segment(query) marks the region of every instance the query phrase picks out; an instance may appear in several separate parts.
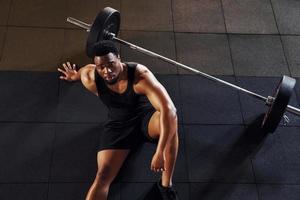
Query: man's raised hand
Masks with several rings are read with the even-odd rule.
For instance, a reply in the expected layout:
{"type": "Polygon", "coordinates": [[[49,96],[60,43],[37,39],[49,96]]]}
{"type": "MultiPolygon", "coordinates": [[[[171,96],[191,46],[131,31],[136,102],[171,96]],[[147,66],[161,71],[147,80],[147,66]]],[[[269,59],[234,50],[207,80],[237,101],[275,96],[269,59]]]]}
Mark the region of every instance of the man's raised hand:
{"type": "Polygon", "coordinates": [[[60,68],[58,68],[58,71],[64,74],[64,76],[60,76],[59,78],[63,80],[70,81],[75,81],[79,79],[77,70],[76,69],[76,65],[74,64],[70,65],[72,64],[69,62],[65,62],[67,63],[63,63],[62,66],[64,69],[64,70],[60,68]]]}

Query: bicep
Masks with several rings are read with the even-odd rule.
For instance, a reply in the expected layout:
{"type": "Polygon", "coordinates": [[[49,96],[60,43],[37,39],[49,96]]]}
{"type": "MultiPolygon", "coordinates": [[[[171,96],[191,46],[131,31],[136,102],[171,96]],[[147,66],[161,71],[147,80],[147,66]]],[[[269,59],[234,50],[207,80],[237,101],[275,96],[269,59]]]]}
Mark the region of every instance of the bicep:
{"type": "Polygon", "coordinates": [[[94,74],[94,68],[90,66],[86,66],[83,70],[82,68],[81,75],[81,81],[84,87],[91,92],[97,96],[98,96],[98,93],[97,88],[95,83],[94,74]]]}
{"type": "Polygon", "coordinates": [[[142,84],[144,89],[144,93],[148,98],[150,102],[156,110],[160,111],[173,109],[171,110],[176,110],[174,105],[167,91],[164,87],[155,77],[151,72],[147,72],[147,73],[143,80],[142,79],[142,84]]]}

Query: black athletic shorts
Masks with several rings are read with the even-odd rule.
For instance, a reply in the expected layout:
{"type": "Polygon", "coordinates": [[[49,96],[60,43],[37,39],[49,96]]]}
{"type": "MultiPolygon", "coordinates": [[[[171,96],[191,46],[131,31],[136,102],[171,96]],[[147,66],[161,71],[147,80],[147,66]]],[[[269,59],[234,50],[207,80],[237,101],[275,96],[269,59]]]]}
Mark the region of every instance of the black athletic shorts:
{"type": "Polygon", "coordinates": [[[156,110],[154,108],[147,111],[136,119],[126,123],[119,125],[113,125],[108,122],[104,126],[103,130],[100,136],[98,151],[106,149],[129,149],[133,150],[137,147],[144,142],[157,143],[159,139],[154,139],[149,136],[148,130],[148,126],[150,119],[156,110]]]}

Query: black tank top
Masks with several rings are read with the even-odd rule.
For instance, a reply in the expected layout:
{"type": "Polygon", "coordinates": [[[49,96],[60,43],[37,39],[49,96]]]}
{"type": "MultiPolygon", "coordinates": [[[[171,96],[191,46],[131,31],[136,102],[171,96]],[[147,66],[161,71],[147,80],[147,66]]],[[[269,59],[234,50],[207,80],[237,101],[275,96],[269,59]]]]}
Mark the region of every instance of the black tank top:
{"type": "Polygon", "coordinates": [[[146,113],[153,108],[148,99],[145,95],[136,94],[134,91],[133,86],[135,76],[135,72],[137,63],[125,63],[127,67],[127,76],[128,81],[126,91],[120,94],[113,91],[109,89],[102,77],[98,74],[95,69],[95,81],[100,100],[106,105],[109,111],[108,114],[108,118],[107,125],[120,126],[124,125],[125,126],[129,123],[135,123],[138,118],[146,113]]]}

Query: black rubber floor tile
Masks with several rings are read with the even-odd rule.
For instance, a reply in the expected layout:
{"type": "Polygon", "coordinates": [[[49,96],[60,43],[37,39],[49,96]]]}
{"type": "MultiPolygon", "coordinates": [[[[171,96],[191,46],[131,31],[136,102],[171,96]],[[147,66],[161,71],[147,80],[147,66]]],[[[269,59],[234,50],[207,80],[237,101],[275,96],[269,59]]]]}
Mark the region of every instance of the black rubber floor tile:
{"type": "Polygon", "coordinates": [[[285,151],[287,163],[286,170],[285,172],[288,172],[287,179],[287,181],[298,184],[300,184],[300,170],[299,172],[300,166],[300,157],[299,159],[300,148],[299,144],[300,138],[300,134],[299,136],[300,131],[300,127],[283,127],[281,132],[280,130],[279,134],[280,132],[280,138],[285,151]]]}
{"type": "MultiPolygon", "coordinates": [[[[72,17],[89,24],[92,24],[95,19],[97,15],[97,13],[101,11],[97,9],[97,0],[65,0],[66,2],[66,8],[67,6],[66,13],[65,13],[67,17],[72,17]]],[[[76,26],[69,23],[65,23],[66,26],[64,26],[68,28],[72,28],[76,27],[76,26]]],[[[80,28],[81,30],[87,34],[84,30],[80,28]]]]}
{"type": "Polygon", "coordinates": [[[155,194],[152,194],[153,192],[152,191],[155,183],[121,183],[121,200],[129,200],[127,199],[136,200],[144,200],[148,195],[149,197],[151,192],[151,197],[154,199],[158,199],[159,200],[160,198],[159,193],[158,195],[156,191],[155,194]]]}
{"type": "Polygon", "coordinates": [[[7,24],[7,20],[9,16],[9,11],[11,3],[12,0],[0,0],[0,25],[5,25],[7,24]]]}
{"type": "Polygon", "coordinates": [[[29,27],[20,27],[12,26],[7,29],[5,44],[3,48],[2,57],[0,65],[1,70],[29,71],[56,71],[59,64],[60,64],[63,50],[64,40],[64,29],[35,28],[29,27]]]}
{"type": "Polygon", "coordinates": [[[154,144],[149,143],[145,143],[138,147],[136,151],[129,155],[125,162],[124,163],[117,177],[116,176],[116,181],[134,182],[141,181],[145,182],[146,181],[154,181],[158,180],[160,176],[151,171],[150,166],[152,157],[154,154],[156,149],[156,145],[154,144]]]}
{"type": "MultiPolygon", "coordinates": [[[[162,199],[159,192],[155,182],[155,183],[122,183],[121,186],[121,200],[129,200],[127,199],[136,200],[150,200],[154,199],[158,200],[162,200],[162,199]]],[[[174,183],[174,187],[177,192],[178,197],[183,200],[185,199],[189,199],[189,185],[186,183],[174,183]]]]}
{"type": "Polygon", "coordinates": [[[277,183],[300,184],[300,174],[299,170],[300,165],[299,154],[300,151],[298,143],[300,138],[299,133],[300,130],[299,127],[279,127],[276,132],[276,134],[271,134],[268,136],[259,152],[256,155],[253,160],[253,165],[257,182],[262,183],[277,183]]]}
{"type": "Polygon", "coordinates": [[[296,78],[296,84],[295,89],[298,103],[299,101],[300,103],[300,78],[296,78]]]}
{"type": "MultiPolygon", "coordinates": [[[[227,36],[224,34],[210,34],[180,33],[176,33],[176,44],[178,61],[182,63],[205,73],[211,74],[228,75],[234,75],[233,68],[231,61],[230,52],[227,36]]],[[[189,74],[194,73],[180,68],[180,74],[189,74]]]]}
{"type": "Polygon", "coordinates": [[[81,200],[85,199],[88,190],[92,183],[50,183],[49,188],[48,200],[81,200]]]}
{"type": "Polygon", "coordinates": [[[280,185],[276,184],[272,185],[264,184],[258,184],[258,188],[260,197],[261,200],[286,200],[284,199],[293,200],[298,200],[300,195],[300,185],[280,185]]]}
{"type": "MultiPolygon", "coordinates": [[[[151,51],[176,61],[175,49],[174,32],[166,32],[132,31],[121,31],[121,38],[129,42],[151,51]]],[[[121,58],[125,61],[132,61],[137,62],[149,68],[153,73],[158,74],[177,74],[177,67],[161,60],[139,52],[128,47],[124,45],[121,45],[121,58]]]]}
{"type": "Polygon", "coordinates": [[[188,167],[189,177],[191,182],[211,181],[234,182],[254,182],[254,178],[252,168],[250,157],[250,145],[247,139],[249,136],[243,126],[221,125],[211,125],[207,126],[195,125],[185,125],[186,141],[186,148],[188,163],[188,167]]]}
{"type": "Polygon", "coordinates": [[[289,65],[290,70],[293,77],[300,77],[300,60],[299,56],[300,52],[300,36],[282,36],[282,38],[285,54],[287,58],[289,65]]]}
{"type": "MultiPolygon", "coordinates": [[[[238,85],[246,89],[256,93],[265,97],[270,96],[274,96],[275,90],[281,79],[282,78],[276,77],[237,77],[238,85]]],[[[240,96],[243,114],[244,119],[246,124],[250,123],[259,115],[268,111],[269,107],[265,105],[264,100],[260,100],[248,95],[244,93],[240,93],[240,96]]],[[[286,125],[291,126],[300,125],[300,118],[288,112],[285,113],[291,121],[286,125]]],[[[293,92],[291,99],[289,104],[296,107],[299,107],[295,92],[293,92]]],[[[282,127],[283,123],[283,119],[280,124],[282,127]]]]}
{"type": "Polygon", "coordinates": [[[196,0],[174,0],[173,2],[174,28],[175,32],[213,32],[224,33],[225,31],[224,19],[222,13],[221,5],[221,1],[215,0],[208,1],[202,0],[194,1],[196,0]]]}
{"type": "MultiPolygon", "coordinates": [[[[242,124],[242,117],[238,95],[238,92],[219,83],[210,81],[205,78],[194,75],[180,75],[181,86],[181,90],[183,109],[183,122],[186,123],[216,124],[242,124]]],[[[224,76],[219,78],[234,84],[236,80],[232,77],[228,77],[224,76]]]]}
{"type": "Polygon", "coordinates": [[[41,183],[37,184],[0,184],[0,199],[3,200],[13,200],[11,199],[18,200],[47,200],[48,184],[46,183],[41,183]]]}
{"type": "Polygon", "coordinates": [[[58,90],[58,78],[56,73],[32,72],[0,72],[0,94],[1,92],[0,107],[1,113],[0,117],[0,121],[25,121],[48,122],[52,122],[56,120],[57,110],[58,96],[57,98],[58,90]]]}
{"type": "Polygon", "coordinates": [[[258,200],[257,192],[256,187],[254,184],[228,184],[208,183],[192,183],[191,186],[191,200],[200,200],[198,199],[205,200],[242,200],[240,199],[249,200],[258,200]]]}
{"type": "Polygon", "coordinates": [[[0,27],[0,63],[2,58],[2,53],[4,44],[5,40],[4,42],[6,32],[6,28],[2,27],[0,27]]]}
{"type": "Polygon", "coordinates": [[[279,36],[269,35],[230,35],[230,42],[234,67],[235,75],[240,76],[281,76],[284,74],[289,75],[290,73],[285,59],[281,42],[279,36]]]}
{"type": "Polygon", "coordinates": [[[27,182],[44,182],[48,181],[52,147],[55,132],[53,124],[36,124],[32,123],[28,124],[18,123],[1,123],[0,130],[0,161],[1,165],[0,176],[0,182],[20,182],[18,183],[27,182]]]}
{"type": "Polygon", "coordinates": [[[142,0],[137,1],[133,0],[128,0],[126,1],[121,1],[121,13],[122,19],[121,28],[125,30],[132,30],[165,31],[173,31],[172,14],[171,1],[167,0],[156,0],[152,1],[142,0]]]}
{"type": "MultiPolygon", "coordinates": [[[[157,181],[161,177],[161,173],[155,173],[150,169],[151,165],[151,161],[156,149],[156,145],[149,143],[143,143],[135,152],[131,153],[125,162],[116,180],[119,180],[123,182],[153,182],[157,181]]],[[[184,152],[184,142],[179,141],[179,147],[177,159],[173,178],[174,182],[179,181],[188,181],[188,176],[186,166],[186,160],[184,152]]]]}
{"type": "Polygon", "coordinates": [[[96,122],[96,123],[105,121],[107,117],[107,110],[106,106],[102,103],[98,97],[90,92],[83,86],[81,82],[72,83],[63,81],[60,81],[60,96],[58,121],[61,122],[96,122]]]}
{"type": "Polygon", "coordinates": [[[177,75],[164,75],[159,74],[155,75],[159,82],[164,86],[172,100],[177,110],[178,121],[180,124],[183,120],[182,111],[182,107],[181,103],[182,101],[180,92],[179,87],[179,76],[177,75]]]}
{"type": "Polygon", "coordinates": [[[66,18],[67,0],[62,0],[64,1],[58,0],[49,1],[43,2],[45,1],[31,0],[26,1],[18,0],[14,0],[12,6],[10,13],[9,21],[9,25],[28,26],[51,27],[65,27],[67,22],[66,23],[66,18]]]}
{"type": "Polygon", "coordinates": [[[300,20],[299,22],[300,15],[300,11],[299,13],[300,7],[300,2],[296,0],[271,0],[274,10],[280,34],[299,34],[300,32],[300,20]]]}
{"type": "Polygon", "coordinates": [[[227,31],[231,33],[247,33],[268,34],[274,34],[278,32],[275,21],[271,4],[269,0],[227,0],[222,0],[223,4],[224,11],[227,31]]]}
{"type": "Polygon", "coordinates": [[[110,187],[108,195],[108,200],[121,200],[121,183],[113,182],[110,187]]]}
{"type": "Polygon", "coordinates": [[[101,126],[97,124],[58,124],[56,128],[56,137],[54,147],[53,158],[51,172],[51,181],[93,181],[96,174],[97,164],[97,152],[101,130],[101,126]]]}
{"type": "MultiPolygon", "coordinates": [[[[121,0],[97,0],[97,11],[101,11],[102,9],[106,7],[110,7],[115,9],[119,11],[121,11],[121,0]]],[[[121,13],[122,15],[122,12],[121,13]]],[[[121,17],[122,19],[122,16],[121,17]]]]}
{"type": "MultiPolygon", "coordinates": [[[[68,61],[77,65],[78,67],[82,67],[88,64],[93,63],[93,60],[89,58],[86,54],[86,45],[87,35],[86,31],[80,30],[65,30],[65,38],[64,42],[63,53],[62,62],[66,62],[68,61]]],[[[62,65],[57,66],[61,68],[63,69],[62,65]]]]}

